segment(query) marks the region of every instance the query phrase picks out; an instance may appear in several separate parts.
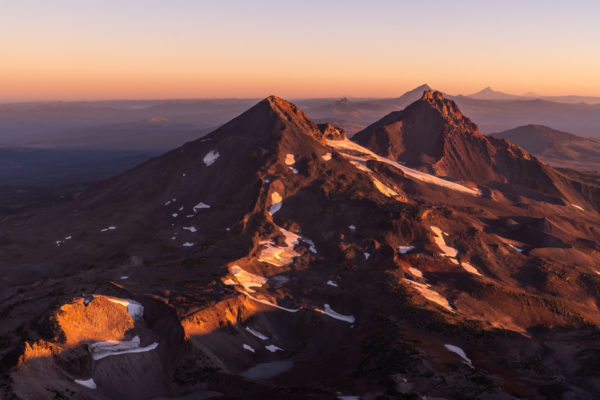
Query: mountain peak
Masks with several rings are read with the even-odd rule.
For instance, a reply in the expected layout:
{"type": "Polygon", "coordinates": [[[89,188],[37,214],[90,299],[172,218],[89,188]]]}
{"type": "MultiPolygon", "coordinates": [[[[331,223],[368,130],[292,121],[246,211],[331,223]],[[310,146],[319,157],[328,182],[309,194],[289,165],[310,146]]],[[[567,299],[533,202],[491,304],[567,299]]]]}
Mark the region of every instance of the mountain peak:
{"type": "Polygon", "coordinates": [[[423,93],[421,100],[428,101],[443,101],[444,97],[442,93],[438,91],[434,91],[430,89],[426,89],[423,93]]]}
{"type": "Polygon", "coordinates": [[[423,84],[412,90],[415,91],[425,91],[427,90],[432,91],[433,89],[426,83],[423,84]]]}
{"type": "MultiPolygon", "coordinates": [[[[446,120],[458,123],[462,123],[464,118],[465,118],[454,101],[445,98],[443,94],[439,91],[425,90],[421,98],[417,103],[424,103],[428,105],[439,112],[446,120]]],[[[478,129],[472,124],[473,131],[478,129]]]]}
{"type": "Polygon", "coordinates": [[[494,90],[489,85],[483,89],[475,93],[468,95],[468,97],[483,100],[512,100],[517,99],[520,97],[515,95],[509,94],[499,91],[494,90]]]}

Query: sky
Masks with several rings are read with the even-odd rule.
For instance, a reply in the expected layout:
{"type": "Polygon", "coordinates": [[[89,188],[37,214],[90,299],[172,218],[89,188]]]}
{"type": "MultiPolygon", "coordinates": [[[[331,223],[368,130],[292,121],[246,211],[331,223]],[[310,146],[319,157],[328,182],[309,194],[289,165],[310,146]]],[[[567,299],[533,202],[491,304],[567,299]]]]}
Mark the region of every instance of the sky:
{"type": "Polygon", "coordinates": [[[542,95],[561,95],[572,94],[600,96],[600,23],[600,2],[595,0],[546,1],[497,1],[305,0],[301,1],[273,0],[0,0],[0,101],[108,99],[238,97],[262,97],[271,94],[289,98],[312,97],[378,97],[397,96],[423,83],[451,94],[468,94],[489,86],[496,90],[518,94],[532,91],[542,95]]]}

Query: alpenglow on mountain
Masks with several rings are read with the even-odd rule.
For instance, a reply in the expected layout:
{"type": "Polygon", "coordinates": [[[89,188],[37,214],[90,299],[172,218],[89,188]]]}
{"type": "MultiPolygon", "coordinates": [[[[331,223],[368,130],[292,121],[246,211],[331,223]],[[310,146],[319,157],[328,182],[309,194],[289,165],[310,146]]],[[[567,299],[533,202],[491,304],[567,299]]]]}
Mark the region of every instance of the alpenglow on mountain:
{"type": "Polygon", "coordinates": [[[268,97],[206,136],[186,144],[96,186],[71,202],[0,223],[0,262],[3,268],[0,325],[1,391],[6,398],[148,399],[159,398],[304,399],[436,398],[457,399],[501,399],[596,398],[600,392],[598,365],[600,315],[599,188],[570,178],[514,144],[480,134],[476,125],[440,93],[426,90],[417,101],[380,119],[350,139],[335,124],[315,123],[295,105],[275,96],[268,97]]]}

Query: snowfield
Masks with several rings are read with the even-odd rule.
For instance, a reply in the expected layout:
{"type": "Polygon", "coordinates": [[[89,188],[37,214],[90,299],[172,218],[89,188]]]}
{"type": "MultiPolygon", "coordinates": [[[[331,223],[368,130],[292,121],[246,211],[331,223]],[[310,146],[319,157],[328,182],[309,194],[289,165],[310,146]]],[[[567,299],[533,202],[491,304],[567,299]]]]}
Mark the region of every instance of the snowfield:
{"type": "Polygon", "coordinates": [[[430,228],[434,234],[434,240],[437,245],[442,251],[444,255],[451,258],[455,258],[458,254],[458,250],[449,246],[447,246],[442,234],[443,233],[439,228],[435,226],[431,226],[430,228]]]}
{"type": "Polygon", "coordinates": [[[159,343],[155,342],[145,347],[140,347],[140,340],[139,336],[135,336],[131,341],[112,341],[96,342],[89,345],[89,348],[92,354],[93,360],[99,360],[106,357],[115,356],[132,353],[137,353],[150,351],[156,349],[159,343]]]}
{"type": "Polygon", "coordinates": [[[461,266],[462,266],[464,270],[472,274],[479,276],[483,276],[475,267],[470,264],[465,262],[461,262],[461,266]]]}
{"type": "Polygon", "coordinates": [[[449,344],[444,344],[445,348],[451,352],[452,352],[460,356],[468,365],[472,367],[472,361],[468,358],[463,350],[459,347],[449,344]]]}
{"type": "Polygon", "coordinates": [[[324,310],[318,309],[315,310],[319,312],[329,316],[335,319],[339,320],[353,324],[355,321],[355,317],[351,315],[343,315],[336,312],[331,308],[329,304],[325,304],[324,306],[324,310]]]}
{"type": "Polygon", "coordinates": [[[240,266],[235,265],[230,268],[230,272],[237,280],[241,286],[243,286],[245,290],[251,293],[254,293],[253,287],[260,287],[267,283],[267,279],[264,277],[250,273],[244,270],[240,266]]]}
{"type": "Polygon", "coordinates": [[[406,175],[414,179],[446,188],[454,191],[458,191],[476,196],[480,196],[481,194],[479,190],[473,189],[467,187],[453,182],[447,181],[438,177],[409,168],[401,164],[380,156],[348,139],[341,140],[326,140],[327,145],[339,151],[344,157],[348,158],[350,155],[343,152],[353,151],[359,153],[377,161],[385,163],[394,167],[401,171],[406,175]]]}
{"type": "Polygon", "coordinates": [[[285,351],[283,349],[275,345],[272,344],[270,345],[265,346],[266,349],[271,352],[281,351],[285,351]]]}
{"type": "Polygon", "coordinates": [[[210,208],[210,205],[207,204],[203,202],[199,202],[198,204],[193,207],[193,212],[195,213],[200,209],[205,209],[210,208]]]}
{"type": "Polygon", "coordinates": [[[249,327],[244,328],[250,333],[256,337],[262,340],[268,340],[268,337],[265,335],[249,327]]]}
{"type": "Polygon", "coordinates": [[[75,379],[74,382],[90,389],[95,389],[98,387],[93,379],[94,378],[92,378],[85,380],[81,380],[75,379]]]}
{"type": "Polygon", "coordinates": [[[454,312],[454,310],[449,303],[446,298],[434,290],[430,289],[430,285],[421,283],[406,279],[403,280],[413,287],[413,288],[417,289],[424,298],[441,306],[449,311],[454,312]]]}
{"type": "Polygon", "coordinates": [[[415,246],[411,245],[409,246],[398,246],[398,250],[401,254],[405,254],[415,249],[415,246]]]}
{"type": "Polygon", "coordinates": [[[295,245],[299,244],[302,239],[300,236],[283,228],[279,227],[280,232],[284,235],[285,239],[284,240],[285,246],[278,246],[271,240],[259,242],[263,247],[258,257],[259,261],[268,263],[279,267],[291,264],[294,257],[301,255],[294,250],[295,245]]]}

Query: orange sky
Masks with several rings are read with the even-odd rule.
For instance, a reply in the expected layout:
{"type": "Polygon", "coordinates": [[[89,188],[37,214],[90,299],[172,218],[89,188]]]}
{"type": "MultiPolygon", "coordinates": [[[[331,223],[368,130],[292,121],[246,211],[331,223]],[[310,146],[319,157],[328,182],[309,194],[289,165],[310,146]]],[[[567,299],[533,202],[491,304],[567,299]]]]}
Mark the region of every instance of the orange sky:
{"type": "Polygon", "coordinates": [[[600,14],[600,3],[580,1],[559,6],[550,1],[506,2],[494,6],[473,1],[424,1],[417,5],[400,1],[307,1],[302,4],[269,0],[208,2],[173,1],[59,0],[51,2],[39,0],[7,0],[0,15],[0,35],[7,40],[0,41],[0,101],[68,99],[219,97],[260,97],[273,93],[284,97],[397,96],[423,82],[451,94],[476,92],[486,86],[506,92],[520,94],[530,91],[545,95],[579,94],[600,96],[600,29],[594,19],[600,14]]]}

